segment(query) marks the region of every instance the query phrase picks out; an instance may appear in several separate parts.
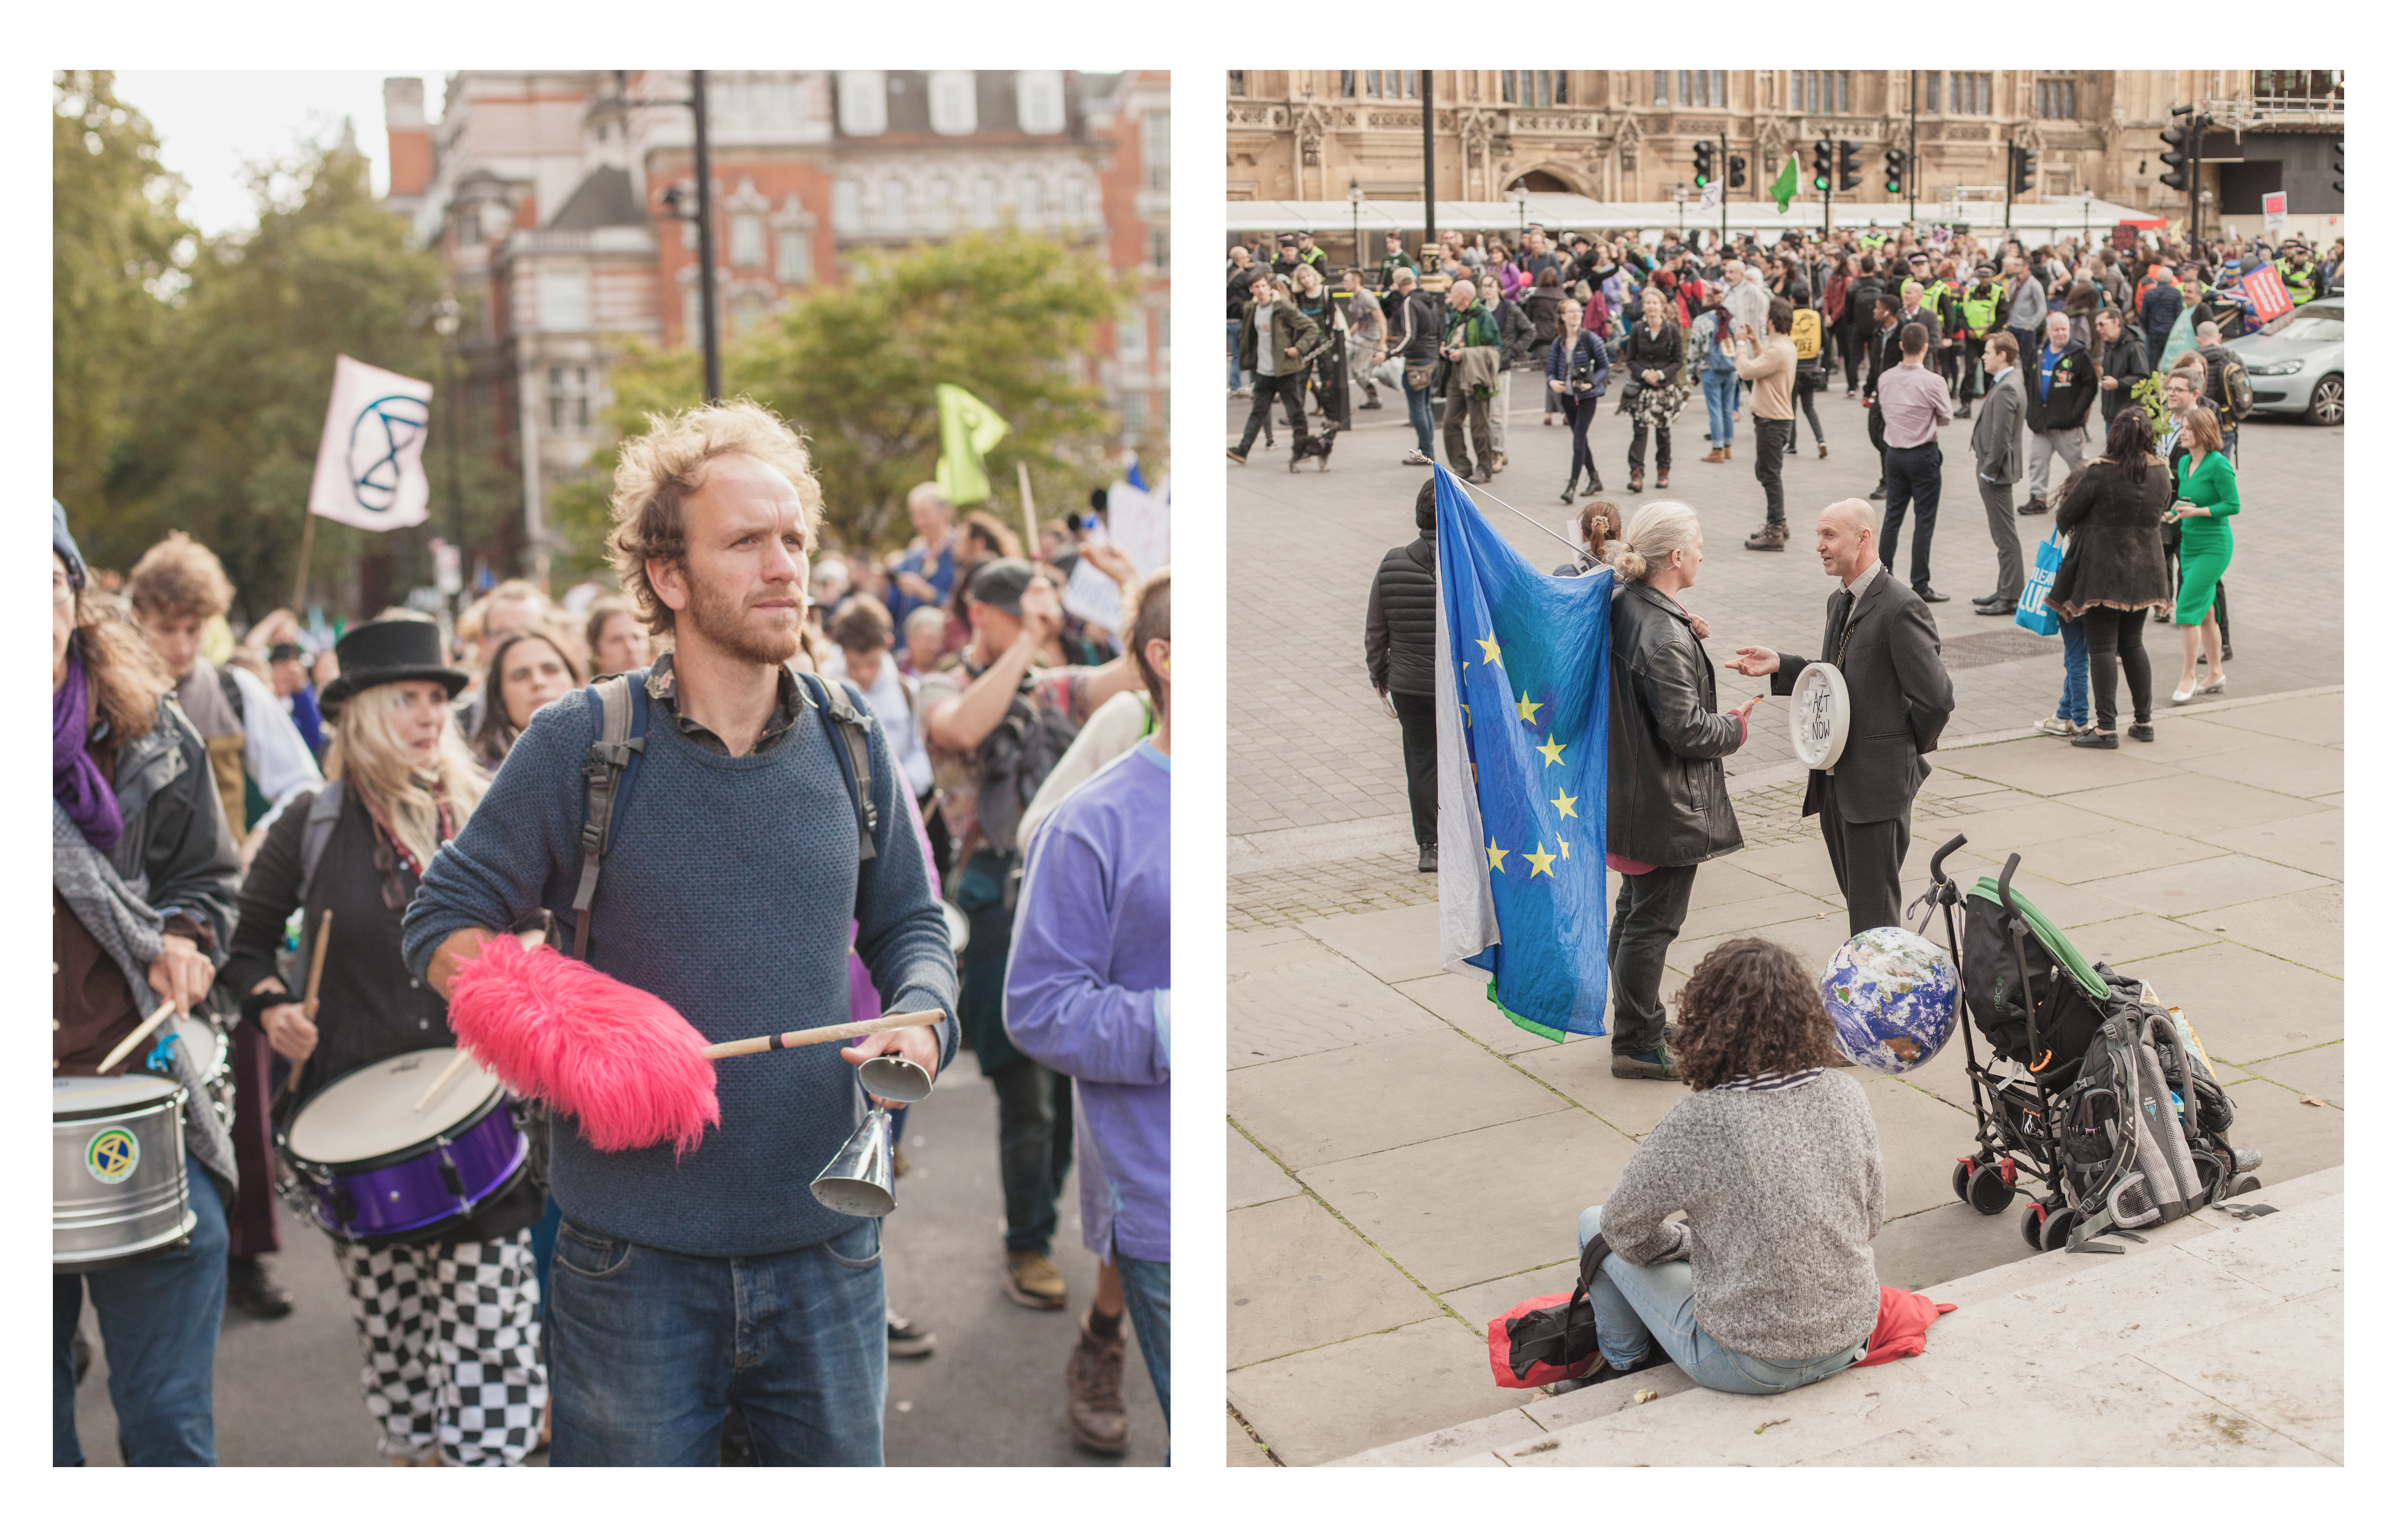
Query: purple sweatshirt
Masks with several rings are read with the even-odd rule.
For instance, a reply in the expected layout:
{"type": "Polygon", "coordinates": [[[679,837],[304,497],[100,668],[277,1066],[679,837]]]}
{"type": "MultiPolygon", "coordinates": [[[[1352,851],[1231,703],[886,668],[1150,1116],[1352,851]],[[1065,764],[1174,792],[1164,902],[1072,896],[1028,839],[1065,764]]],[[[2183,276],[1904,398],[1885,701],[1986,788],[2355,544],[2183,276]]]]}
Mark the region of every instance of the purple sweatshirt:
{"type": "Polygon", "coordinates": [[[1114,1247],[1134,1259],[1170,1261],[1170,765],[1146,740],[1110,763],[1062,801],[1036,837],[1023,878],[1006,988],[1005,1026],[1024,1053],[1075,1080],[1084,1243],[1104,1258],[1114,1247]]]}

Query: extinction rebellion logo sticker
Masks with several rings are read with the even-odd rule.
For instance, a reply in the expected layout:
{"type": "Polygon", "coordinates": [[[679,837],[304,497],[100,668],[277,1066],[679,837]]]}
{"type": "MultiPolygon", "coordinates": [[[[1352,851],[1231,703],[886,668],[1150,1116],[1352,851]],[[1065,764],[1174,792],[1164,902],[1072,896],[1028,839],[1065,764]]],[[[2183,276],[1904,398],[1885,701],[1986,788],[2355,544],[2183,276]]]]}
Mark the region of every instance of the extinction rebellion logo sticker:
{"type": "Polygon", "coordinates": [[[96,1134],[88,1146],[85,1159],[87,1168],[94,1178],[106,1185],[120,1185],[134,1174],[140,1161],[140,1143],[128,1129],[112,1126],[96,1134]]]}

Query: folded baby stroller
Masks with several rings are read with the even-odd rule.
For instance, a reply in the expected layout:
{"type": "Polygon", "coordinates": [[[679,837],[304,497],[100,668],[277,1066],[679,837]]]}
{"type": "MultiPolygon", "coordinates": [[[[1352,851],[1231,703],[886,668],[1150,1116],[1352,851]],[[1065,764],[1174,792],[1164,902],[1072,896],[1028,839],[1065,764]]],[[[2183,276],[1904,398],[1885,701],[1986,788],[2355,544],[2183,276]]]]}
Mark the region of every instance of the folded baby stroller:
{"type": "Polygon", "coordinates": [[[2092,1241],[2103,1233],[2149,1227],[2258,1189],[2259,1154],[2228,1142],[2233,1108],[2187,1020],[2143,983],[2087,961],[2049,918],[2011,886],[2022,856],[2011,854],[1999,878],[1981,877],[1965,895],[1941,872],[1944,860],[1967,842],[1962,834],[1944,845],[1931,861],[1931,884],[1916,906],[1940,907],[1974,1031],[1965,1033],[1979,1151],[1957,1160],[1953,1190],[1979,1213],[1992,1216],[2010,1208],[2022,1177],[2030,1174],[2042,1191],[2023,1208],[2019,1227],[2030,1247],[2123,1250],[2092,1241]],[[1977,1060],[1972,1035],[1981,1033],[1994,1053],[1989,1064],[1977,1060]]]}

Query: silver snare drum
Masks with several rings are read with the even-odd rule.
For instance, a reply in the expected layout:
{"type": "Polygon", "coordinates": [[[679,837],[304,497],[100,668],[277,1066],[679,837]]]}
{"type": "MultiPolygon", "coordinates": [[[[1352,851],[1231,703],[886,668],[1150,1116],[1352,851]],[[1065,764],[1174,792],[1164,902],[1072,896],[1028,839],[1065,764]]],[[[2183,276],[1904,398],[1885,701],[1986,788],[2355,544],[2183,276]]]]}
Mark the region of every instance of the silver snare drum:
{"type": "Polygon", "coordinates": [[[233,1032],[238,1016],[195,1013],[188,1022],[176,1026],[180,1049],[188,1050],[198,1067],[203,1086],[221,1123],[230,1130],[235,1114],[235,1087],[231,1072],[233,1032]]]}
{"type": "Polygon", "coordinates": [[[131,1073],[120,1077],[54,1077],[53,1273],[85,1272],[136,1263],[187,1243],[197,1220],[189,1202],[182,1118],[187,1092],[173,1080],[131,1073]]]}

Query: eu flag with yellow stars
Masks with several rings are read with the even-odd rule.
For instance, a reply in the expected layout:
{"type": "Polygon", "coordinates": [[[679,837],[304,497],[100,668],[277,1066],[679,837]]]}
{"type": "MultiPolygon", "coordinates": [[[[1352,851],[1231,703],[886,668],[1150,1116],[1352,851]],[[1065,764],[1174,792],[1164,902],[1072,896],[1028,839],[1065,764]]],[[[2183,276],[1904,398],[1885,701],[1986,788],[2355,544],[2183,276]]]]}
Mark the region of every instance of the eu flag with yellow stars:
{"type": "Polygon", "coordinates": [[[1442,964],[1489,972],[1488,995],[1517,1025],[1551,1039],[1602,1035],[1608,995],[1606,844],[1609,612],[1614,572],[1562,579],[1543,574],[1499,537],[1454,475],[1437,467],[1437,710],[1442,964]]]}

